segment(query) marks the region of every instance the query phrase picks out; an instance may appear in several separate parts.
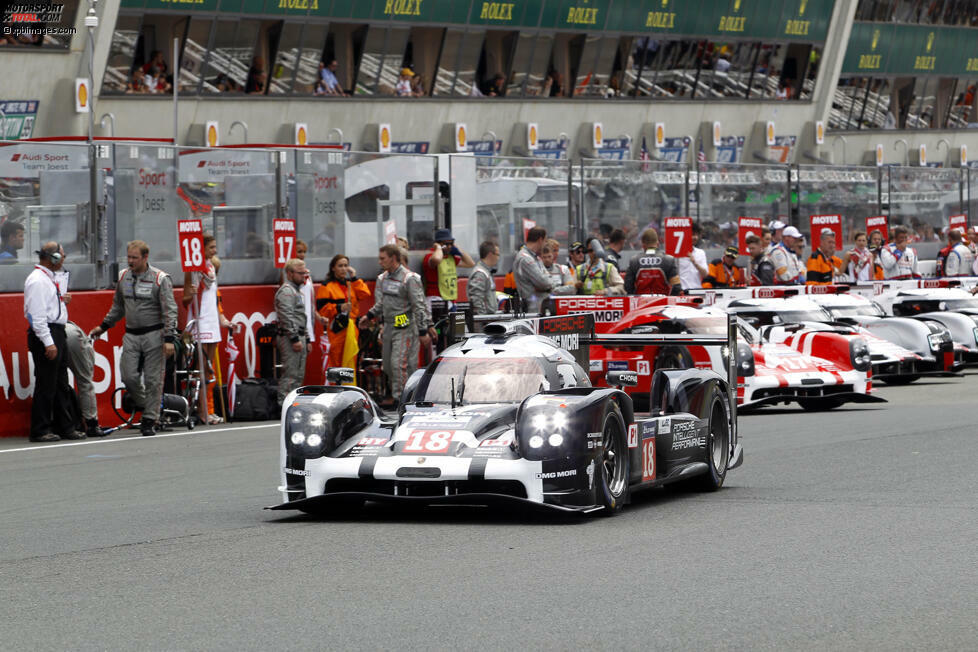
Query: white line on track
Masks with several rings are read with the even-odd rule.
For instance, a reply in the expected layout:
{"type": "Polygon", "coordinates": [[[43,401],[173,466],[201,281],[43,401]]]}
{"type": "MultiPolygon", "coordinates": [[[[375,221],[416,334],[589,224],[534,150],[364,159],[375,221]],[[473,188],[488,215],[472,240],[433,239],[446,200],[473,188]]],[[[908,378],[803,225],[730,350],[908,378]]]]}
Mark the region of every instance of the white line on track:
{"type": "Polygon", "coordinates": [[[139,435],[126,437],[112,438],[93,438],[89,440],[49,444],[0,450],[0,454],[40,450],[45,450],[95,444],[104,444],[136,440],[143,441],[150,439],[196,435],[264,428],[278,426],[279,422],[271,422],[266,424],[199,430],[165,433],[159,433],[151,438],[139,435]]]}

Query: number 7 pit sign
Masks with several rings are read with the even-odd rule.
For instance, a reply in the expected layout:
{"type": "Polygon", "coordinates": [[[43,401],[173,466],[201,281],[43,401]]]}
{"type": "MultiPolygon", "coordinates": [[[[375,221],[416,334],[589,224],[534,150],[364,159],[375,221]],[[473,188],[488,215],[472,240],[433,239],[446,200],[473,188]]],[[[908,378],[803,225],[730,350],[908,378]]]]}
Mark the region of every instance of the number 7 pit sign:
{"type": "Polygon", "coordinates": [[[287,262],[294,257],[296,228],[295,220],[287,219],[275,219],[273,222],[273,238],[275,254],[275,268],[284,268],[287,262]]]}
{"type": "Polygon", "coordinates": [[[665,241],[667,254],[678,258],[683,258],[689,256],[692,252],[693,247],[692,240],[692,219],[688,217],[667,217],[665,220],[665,241]]]}
{"type": "Polygon", "coordinates": [[[184,272],[206,272],[206,263],[204,254],[203,229],[201,220],[190,219],[192,220],[178,220],[178,248],[180,252],[181,267],[184,272]]]}

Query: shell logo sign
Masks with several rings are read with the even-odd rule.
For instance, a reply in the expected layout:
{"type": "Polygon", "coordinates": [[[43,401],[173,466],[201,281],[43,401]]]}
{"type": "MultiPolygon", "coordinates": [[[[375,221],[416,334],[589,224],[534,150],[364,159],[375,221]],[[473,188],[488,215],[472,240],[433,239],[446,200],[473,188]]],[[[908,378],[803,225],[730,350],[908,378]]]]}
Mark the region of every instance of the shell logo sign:
{"type": "Polygon", "coordinates": [[[592,145],[593,149],[601,149],[603,146],[603,134],[602,123],[596,122],[592,124],[592,145]]]}
{"type": "Polygon", "coordinates": [[[959,151],[959,158],[961,167],[968,167],[968,158],[967,147],[965,144],[961,144],[959,151]]]}
{"type": "Polygon", "coordinates": [[[654,142],[656,148],[662,148],[665,144],[665,124],[660,122],[655,124],[654,131],[654,142]]]}
{"type": "Polygon", "coordinates": [[[205,127],[205,144],[209,147],[218,147],[220,144],[219,125],[219,121],[207,121],[205,127]]]}
{"type": "Polygon", "coordinates": [[[532,150],[536,150],[538,145],[538,125],[535,123],[527,123],[527,141],[528,149],[532,150]]]}
{"type": "Polygon", "coordinates": [[[815,122],[815,141],[818,146],[824,144],[824,122],[820,120],[815,122]]]}
{"type": "Polygon", "coordinates": [[[455,151],[460,152],[467,151],[467,144],[466,123],[455,123],[455,151]]]}
{"type": "Polygon", "coordinates": [[[876,166],[882,166],[884,161],[884,152],[883,145],[878,143],[876,146],[876,166]]]}
{"type": "Polygon", "coordinates": [[[767,146],[774,146],[776,141],[775,140],[775,125],[774,121],[767,121],[766,125],[765,134],[765,141],[767,146]]]}
{"type": "Polygon", "coordinates": [[[304,146],[308,144],[308,128],[306,123],[296,123],[295,126],[295,137],[294,135],[295,145],[304,146]]]}
{"type": "Polygon", "coordinates": [[[76,113],[88,113],[90,109],[89,101],[90,96],[87,78],[76,78],[75,83],[75,91],[74,95],[75,109],[76,113]]]}
{"type": "Polygon", "coordinates": [[[712,138],[714,147],[719,147],[722,141],[721,138],[721,123],[718,121],[714,121],[712,129],[712,138]]]}
{"type": "Polygon", "coordinates": [[[378,151],[384,153],[390,152],[392,139],[391,134],[391,129],[389,123],[383,123],[378,126],[378,151]]]}
{"type": "Polygon", "coordinates": [[[919,166],[927,166],[927,161],[926,144],[919,144],[919,166]]]}

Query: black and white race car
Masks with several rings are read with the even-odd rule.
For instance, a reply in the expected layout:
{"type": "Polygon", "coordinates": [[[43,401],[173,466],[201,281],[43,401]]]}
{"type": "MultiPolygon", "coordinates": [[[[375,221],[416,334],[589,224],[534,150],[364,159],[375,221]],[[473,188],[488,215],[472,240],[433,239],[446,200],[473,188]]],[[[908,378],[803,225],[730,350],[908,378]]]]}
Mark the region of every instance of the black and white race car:
{"type": "MultiPolygon", "coordinates": [[[[283,503],[270,509],[315,512],[334,504],[374,501],[480,505],[515,502],[575,513],[615,513],[628,502],[631,491],[684,480],[706,491],[721,488],[728,470],[742,464],[742,449],[737,440],[735,394],[724,377],[708,369],[657,371],[651,394],[652,415],[635,415],[631,398],[621,388],[638,382],[634,371],[613,371],[608,374],[609,387],[591,387],[588,372],[580,365],[594,336],[591,314],[495,322],[444,350],[428,367],[411,376],[396,419],[386,420],[366,392],[351,386],[304,386],[287,397],[281,423],[280,478],[283,503]]],[[[726,337],[699,337],[697,344],[736,347],[735,329],[726,337]]],[[[348,370],[330,370],[334,378],[348,370]]]]}

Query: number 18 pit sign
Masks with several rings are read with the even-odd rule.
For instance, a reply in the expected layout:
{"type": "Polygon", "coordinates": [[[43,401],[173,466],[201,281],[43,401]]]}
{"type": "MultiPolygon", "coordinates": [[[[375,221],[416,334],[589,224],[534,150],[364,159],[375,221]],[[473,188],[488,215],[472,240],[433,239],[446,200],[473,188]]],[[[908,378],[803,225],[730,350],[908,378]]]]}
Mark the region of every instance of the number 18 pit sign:
{"type": "Polygon", "coordinates": [[[667,254],[679,258],[684,258],[688,256],[692,253],[692,219],[689,217],[667,217],[665,220],[665,248],[667,254]]]}
{"type": "Polygon", "coordinates": [[[180,252],[181,267],[183,272],[206,272],[206,263],[204,255],[203,234],[202,220],[192,219],[190,220],[178,220],[177,224],[178,232],[178,248],[180,252]]]}
{"type": "Polygon", "coordinates": [[[275,256],[274,264],[276,268],[284,268],[287,262],[294,257],[296,226],[295,220],[287,219],[275,219],[273,222],[273,237],[275,256]]]}

